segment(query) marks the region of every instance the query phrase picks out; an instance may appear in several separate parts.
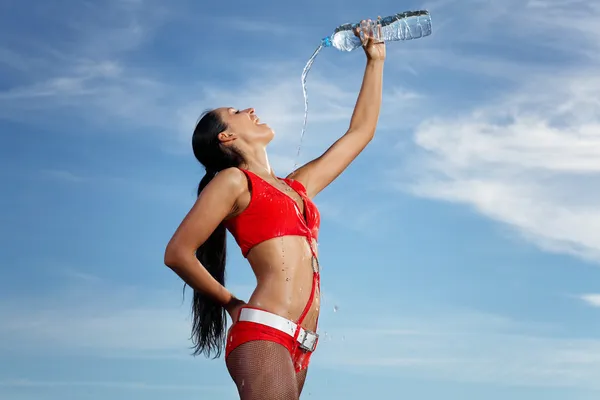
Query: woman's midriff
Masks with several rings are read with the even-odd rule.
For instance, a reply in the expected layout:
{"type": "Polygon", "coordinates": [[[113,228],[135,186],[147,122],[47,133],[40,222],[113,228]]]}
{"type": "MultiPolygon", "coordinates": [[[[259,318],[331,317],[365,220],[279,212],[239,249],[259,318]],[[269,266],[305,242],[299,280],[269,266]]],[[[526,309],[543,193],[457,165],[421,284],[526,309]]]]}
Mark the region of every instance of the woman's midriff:
{"type": "MultiPolygon", "coordinates": [[[[248,259],[256,276],[257,285],[253,293],[248,301],[248,305],[268,311],[296,322],[304,310],[311,297],[313,282],[313,264],[318,269],[318,263],[314,258],[308,241],[305,237],[297,236],[287,236],[268,240],[254,247],[248,255],[248,259]]],[[[305,328],[311,330],[315,330],[320,308],[320,290],[316,285],[309,310],[301,325],[305,328]]],[[[316,243],[312,246],[316,249],[316,243]]]]}

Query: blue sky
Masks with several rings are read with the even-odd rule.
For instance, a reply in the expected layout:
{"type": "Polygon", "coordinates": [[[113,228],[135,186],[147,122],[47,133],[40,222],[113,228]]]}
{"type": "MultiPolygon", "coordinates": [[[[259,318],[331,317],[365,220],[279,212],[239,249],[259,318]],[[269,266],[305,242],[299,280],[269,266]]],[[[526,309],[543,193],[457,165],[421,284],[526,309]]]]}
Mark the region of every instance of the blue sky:
{"type": "MultiPolygon", "coordinates": [[[[190,138],[196,118],[206,107],[252,107],[278,134],[269,151],[278,174],[285,175],[294,164],[303,116],[301,71],[322,37],[342,23],[409,10],[428,8],[434,20],[432,37],[389,45],[381,120],[375,140],[353,165],[316,200],[322,212],[320,250],[323,268],[323,312],[320,322],[321,342],[310,369],[304,399],[438,399],[591,400],[600,396],[600,152],[600,5],[584,0],[372,2],[326,0],[299,2],[215,2],[124,0],[61,2],[4,1],[0,6],[0,171],[3,193],[0,200],[0,398],[13,400],[215,398],[237,398],[223,361],[189,357],[189,295],[182,300],[181,281],[161,263],[165,244],[192,203],[202,169],[191,155],[190,138]]],[[[365,55],[327,49],[319,55],[308,78],[309,120],[300,162],[315,157],[346,130],[362,76],[365,55]]],[[[249,294],[255,280],[237,248],[231,245],[227,285],[242,298],[249,294]]]]}

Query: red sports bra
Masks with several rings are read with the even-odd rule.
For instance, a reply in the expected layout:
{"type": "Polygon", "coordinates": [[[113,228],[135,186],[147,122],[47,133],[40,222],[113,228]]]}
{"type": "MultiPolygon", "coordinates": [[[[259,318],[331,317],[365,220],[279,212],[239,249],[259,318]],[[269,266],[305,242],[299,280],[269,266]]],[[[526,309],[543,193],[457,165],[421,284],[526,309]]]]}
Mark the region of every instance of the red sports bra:
{"type": "Polygon", "coordinates": [[[310,241],[318,239],[318,233],[320,225],[320,215],[316,206],[307,195],[306,190],[300,182],[290,179],[282,179],[302,198],[304,206],[304,215],[300,212],[296,201],[257,175],[247,170],[241,169],[248,178],[251,197],[247,208],[240,214],[226,221],[225,225],[235,239],[245,258],[254,246],[262,242],[273,238],[291,235],[306,237],[310,241]]]}

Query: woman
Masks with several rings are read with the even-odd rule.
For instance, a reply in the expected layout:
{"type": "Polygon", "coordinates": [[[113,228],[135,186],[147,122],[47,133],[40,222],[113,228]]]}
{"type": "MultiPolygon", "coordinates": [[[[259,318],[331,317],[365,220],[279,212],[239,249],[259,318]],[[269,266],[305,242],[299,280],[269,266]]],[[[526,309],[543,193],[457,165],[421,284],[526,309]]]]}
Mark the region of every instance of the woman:
{"type": "Polygon", "coordinates": [[[363,46],[367,59],[362,85],[348,131],[321,156],[301,167],[284,179],[278,178],[269,165],[266,149],[274,134],[270,127],[260,121],[252,109],[219,108],[205,114],[196,126],[192,141],[195,157],[206,167],[206,174],[199,184],[197,200],[169,242],[165,254],[165,264],[181,277],[183,281],[194,289],[193,310],[193,336],[196,354],[220,354],[224,347],[227,368],[237,387],[242,400],[298,400],[303,387],[311,354],[315,350],[318,339],[316,331],[320,305],[319,267],[316,248],[320,217],[312,198],[335,179],[365,147],[374,136],[381,104],[383,64],[385,57],[385,44],[374,40],[363,27],[363,46]],[[233,235],[256,275],[257,285],[247,304],[238,299],[224,287],[226,228],[233,235]],[[233,324],[225,337],[226,311],[232,319],[233,324]]]}

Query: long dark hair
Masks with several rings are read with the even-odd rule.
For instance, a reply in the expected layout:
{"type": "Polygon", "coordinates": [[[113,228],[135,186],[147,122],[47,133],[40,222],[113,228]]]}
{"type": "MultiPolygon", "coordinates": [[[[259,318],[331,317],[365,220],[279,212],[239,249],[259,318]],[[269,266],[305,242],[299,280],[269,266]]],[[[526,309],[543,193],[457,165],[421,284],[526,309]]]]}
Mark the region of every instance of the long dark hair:
{"type": "MultiPolygon", "coordinates": [[[[229,128],[216,111],[209,111],[204,113],[195,128],[192,138],[192,146],[195,157],[206,169],[206,174],[200,181],[197,192],[198,196],[219,171],[232,167],[239,167],[243,161],[241,154],[232,147],[222,145],[217,135],[229,128]]],[[[192,306],[192,315],[193,319],[192,328],[193,356],[203,354],[208,357],[213,351],[216,359],[220,356],[224,346],[227,320],[225,308],[199,291],[194,290],[192,306]]],[[[199,261],[217,281],[223,285],[225,284],[226,246],[226,229],[222,222],[210,236],[196,251],[196,256],[199,261]]]]}

